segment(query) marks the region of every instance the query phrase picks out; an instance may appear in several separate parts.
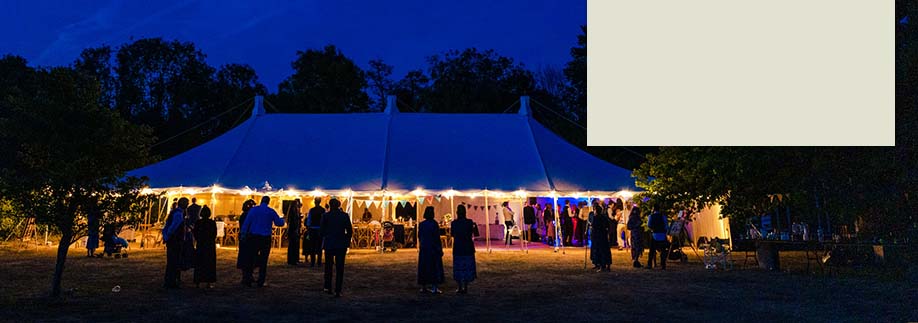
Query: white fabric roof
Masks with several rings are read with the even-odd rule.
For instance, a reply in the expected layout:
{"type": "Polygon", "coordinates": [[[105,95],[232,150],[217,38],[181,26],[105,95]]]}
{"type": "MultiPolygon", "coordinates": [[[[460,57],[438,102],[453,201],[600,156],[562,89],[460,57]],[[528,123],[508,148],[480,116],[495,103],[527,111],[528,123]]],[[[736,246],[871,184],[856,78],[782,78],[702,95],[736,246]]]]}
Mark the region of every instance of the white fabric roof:
{"type": "Polygon", "coordinates": [[[147,176],[152,188],[220,186],[230,188],[260,188],[267,182],[276,189],[350,189],[357,192],[405,192],[420,188],[432,190],[478,190],[548,192],[614,192],[634,189],[630,171],[603,161],[568,143],[534,120],[528,113],[528,98],[523,97],[519,114],[462,114],[400,113],[393,106],[381,113],[341,114],[265,114],[259,97],[252,117],[241,125],[206,143],[173,157],[127,173],[133,176],[147,176]]]}

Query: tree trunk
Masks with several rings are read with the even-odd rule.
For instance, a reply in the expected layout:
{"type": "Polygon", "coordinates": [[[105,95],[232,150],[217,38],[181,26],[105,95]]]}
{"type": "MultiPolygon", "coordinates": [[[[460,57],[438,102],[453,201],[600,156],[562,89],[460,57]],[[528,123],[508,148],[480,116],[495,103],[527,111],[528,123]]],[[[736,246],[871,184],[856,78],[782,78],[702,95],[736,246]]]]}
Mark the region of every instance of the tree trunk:
{"type": "Polygon", "coordinates": [[[62,230],[62,236],[59,243],[54,274],[53,275],[51,290],[51,297],[60,297],[62,276],[67,255],[72,240],[73,234],[72,230],[62,230]]]}

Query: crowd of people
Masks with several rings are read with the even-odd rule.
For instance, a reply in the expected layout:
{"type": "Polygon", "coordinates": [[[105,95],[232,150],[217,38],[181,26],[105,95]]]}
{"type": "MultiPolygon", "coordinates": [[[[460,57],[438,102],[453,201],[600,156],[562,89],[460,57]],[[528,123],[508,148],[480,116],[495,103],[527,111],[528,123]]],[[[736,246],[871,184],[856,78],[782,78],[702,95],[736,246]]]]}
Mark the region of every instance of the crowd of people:
{"type": "MultiPolygon", "coordinates": [[[[267,287],[267,264],[271,249],[271,235],[274,226],[288,225],[288,265],[299,266],[300,227],[304,225],[305,231],[302,237],[302,252],[310,267],[322,266],[324,253],[324,277],[323,292],[339,298],[342,294],[346,257],[354,233],[349,215],[341,210],[341,202],[334,197],[329,200],[326,207],[320,206],[321,198],[316,198],[314,207],[310,209],[304,219],[300,216],[301,203],[298,199],[284,209],[285,216],[281,217],[275,210],[269,207],[270,197],[264,196],[257,206],[254,200],[244,201],[239,219],[240,226],[237,268],[242,271],[241,284],[248,287],[267,287]],[[253,275],[258,268],[258,277],[253,275]]],[[[210,219],[211,212],[208,206],[198,206],[195,199],[180,198],[174,201],[172,209],[166,219],[162,233],[166,248],[166,264],[163,288],[172,289],[181,287],[181,271],[194,269],[193,282],[199,288],[201,283],[212,288],[216,280],[216,223],[210,219]]],[[[419,254],[417,278],[422,292],[436,294],[442,293],[438,286],[444,283],[443,248],[440,238],[440,227],[436,221],[434,208],[429,206],[424,210],[424,220],[418,226],[419,254]]],[[[457,284],[457,293],[464,294],[468,292],[468,286],[477,276],[474,244],[472,240],[475,224],[467,218],[465,206],[460,205],[456,211],[456,218],[451,224],[451,234],[454,240],[453,255],[453,277],[457,284]]]]}
{"type": "Polygon", "coordinates": [[[166,247],[166,265],[164,283],[164,288],[179,288],[181,281],[181,272],[194,268],[193,283],[199,287],[204,284],[211,289],[216,281],[216,249],[217,227],[216,222],[211,219],[211,210],[207,205],[201,206],[196,203],[196,199],[192,198],[190,206],[188,198],[181,198],[176,201],[166,220],[162,234],[166,247]]]}
{"type": "MultiPolygon", "coordinates": [[[[244,201],[240,218],[239,244],[236,267],[241,271],[241,285],[262,287],[267,286],[267,266],[272,244],[273,227],[288,225],[288,241],[287,264],[300,266],[300,247],[309,267],[323,267],[324,252],[324,277],[323,292],[340,297],[344,280],[346,256],[354,233],[350,216],[341,209],[341,202],[332,197],[323,208],[319,197],[304,218],[299,214],[303,204],[298,200],[284,203],[284,218],[269,206],[271,198],[265,195],[257,206],[254,200],[244,201]]],[[[630,250],[632,265],[637,268],[643,267],[640,260],[645,244],[650,248],[646,268],[658,267],[665,269],[669,244],[667,238],[668,227],[666,217],[654,207],[647,219],[646,227],[651,230],[645,234],[644,219],[638,206],[618,200],[595,200],[589,207],[584,201],[573,205],[567,200],[557,217],[551,204],[540,205],[531,200],[523,208],[523,229],[516,234],[527,241],[537,241],[539,236],[548,245],[589,247],[590,258],[597,272],[611,271],[613,246],[630,250]]],[[[216,280],[216,250],[217,228],[208,206],[198,205],[194,199],[181,198],[173,202],[173,207],[166,219],[162,233],[166,248],[165,288],[180,288],[182,272],[194,268],[193,282],[198,288],[202,284],[212,288],[216,280]]],[[[423,293],[440,294],[445,279],[440,226],[435,219],[435,207],[427,206],[423,213],[423,221],[418,224],[418,241],[419,247],[417,281],[423,293]]],[[[456,218],[451,223],[453,275],[458,287],[456,293],[468,293],[468,286],[477,276],[473,236],[477,225],[468,218],[465,204],[455,209],[456,218]]],[[[516,226],[515,212],[504,202],[501,210],[508,228],[516,226]]],[[[512,245],[512,232],[508,229],[505,242],[512,245]]]]}
{"type": "MultiPolygon", "coordinates": [[[[644,267],[640,260],[646,245],[650,251],[647,268],[659,267],[665,269],[665,262],[669,249],[669,243],[666,237],[669,228],[666,217],[654,207],[647,219],[647,227],[651,232],[645,232],[644,221],[640,209],[632,203],[626,203],[621,199],[593,200],[592,206],[583,200],[573,205],[570,200],[565,201],[557,217],[552,203],[545,203],[544,207],[533,200],[528,201],[524,206],[524,229],[521,234],[522,239],[542,242],[550,246],[589,247],[592,261],[597,271],[609,271],[611,263],[611,248],[616,247],[620,250],[630,250],[633,267],[638,268],[644,267]],[[657,253],[661,254],[658,262],[654,259],[657,253]]],[[[510,216],[514,214],[505,201],[502,205],[502,211],[510,216]]],[[[508,229],[505,240],[506,245],[512,244],[512,232],[508,229]]],[[[506,222],[508,228],[516,223],[506,222]]]]}

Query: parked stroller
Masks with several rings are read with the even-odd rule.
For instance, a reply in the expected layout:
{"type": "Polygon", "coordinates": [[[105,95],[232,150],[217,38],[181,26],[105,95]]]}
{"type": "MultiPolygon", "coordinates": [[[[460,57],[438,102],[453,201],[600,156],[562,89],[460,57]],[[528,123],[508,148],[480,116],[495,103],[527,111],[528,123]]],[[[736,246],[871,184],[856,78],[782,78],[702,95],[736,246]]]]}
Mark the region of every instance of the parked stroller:
{"type": "Polygon", "coordinates": [[[104,247],[103,251],[106,256],[118,258],[128,258],[127,248],[128,250],[128,244],[126,240],[117,236],[117,234],[114,225],[108,224],[103,229],[102,240],[104,243],[104,247]]]}

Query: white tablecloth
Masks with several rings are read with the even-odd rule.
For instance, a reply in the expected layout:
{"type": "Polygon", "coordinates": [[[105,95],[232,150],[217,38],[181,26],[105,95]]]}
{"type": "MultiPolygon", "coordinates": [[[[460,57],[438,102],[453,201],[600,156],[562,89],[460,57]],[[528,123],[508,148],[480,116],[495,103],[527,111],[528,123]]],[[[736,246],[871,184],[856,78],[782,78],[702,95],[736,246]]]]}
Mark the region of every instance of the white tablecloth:
{"type": "Polygon", "coordinates": [[[475,239],[480,240],[484,240],[484,237],[488,234],[488,230],[490,230],[490,240],[503,240],[504,238],[505,226],[502,224],[489,224],[487,229],[484,224],[478,224],[479,236],[475,239]]]}
{"type": "Polygon", "coordinates": [[[224,237],[225,233],[225,222],[221,221],[217,221],[216,224],[216,229],[217,233],[216,237],[219,238],[220,238],[224,237]]]}

